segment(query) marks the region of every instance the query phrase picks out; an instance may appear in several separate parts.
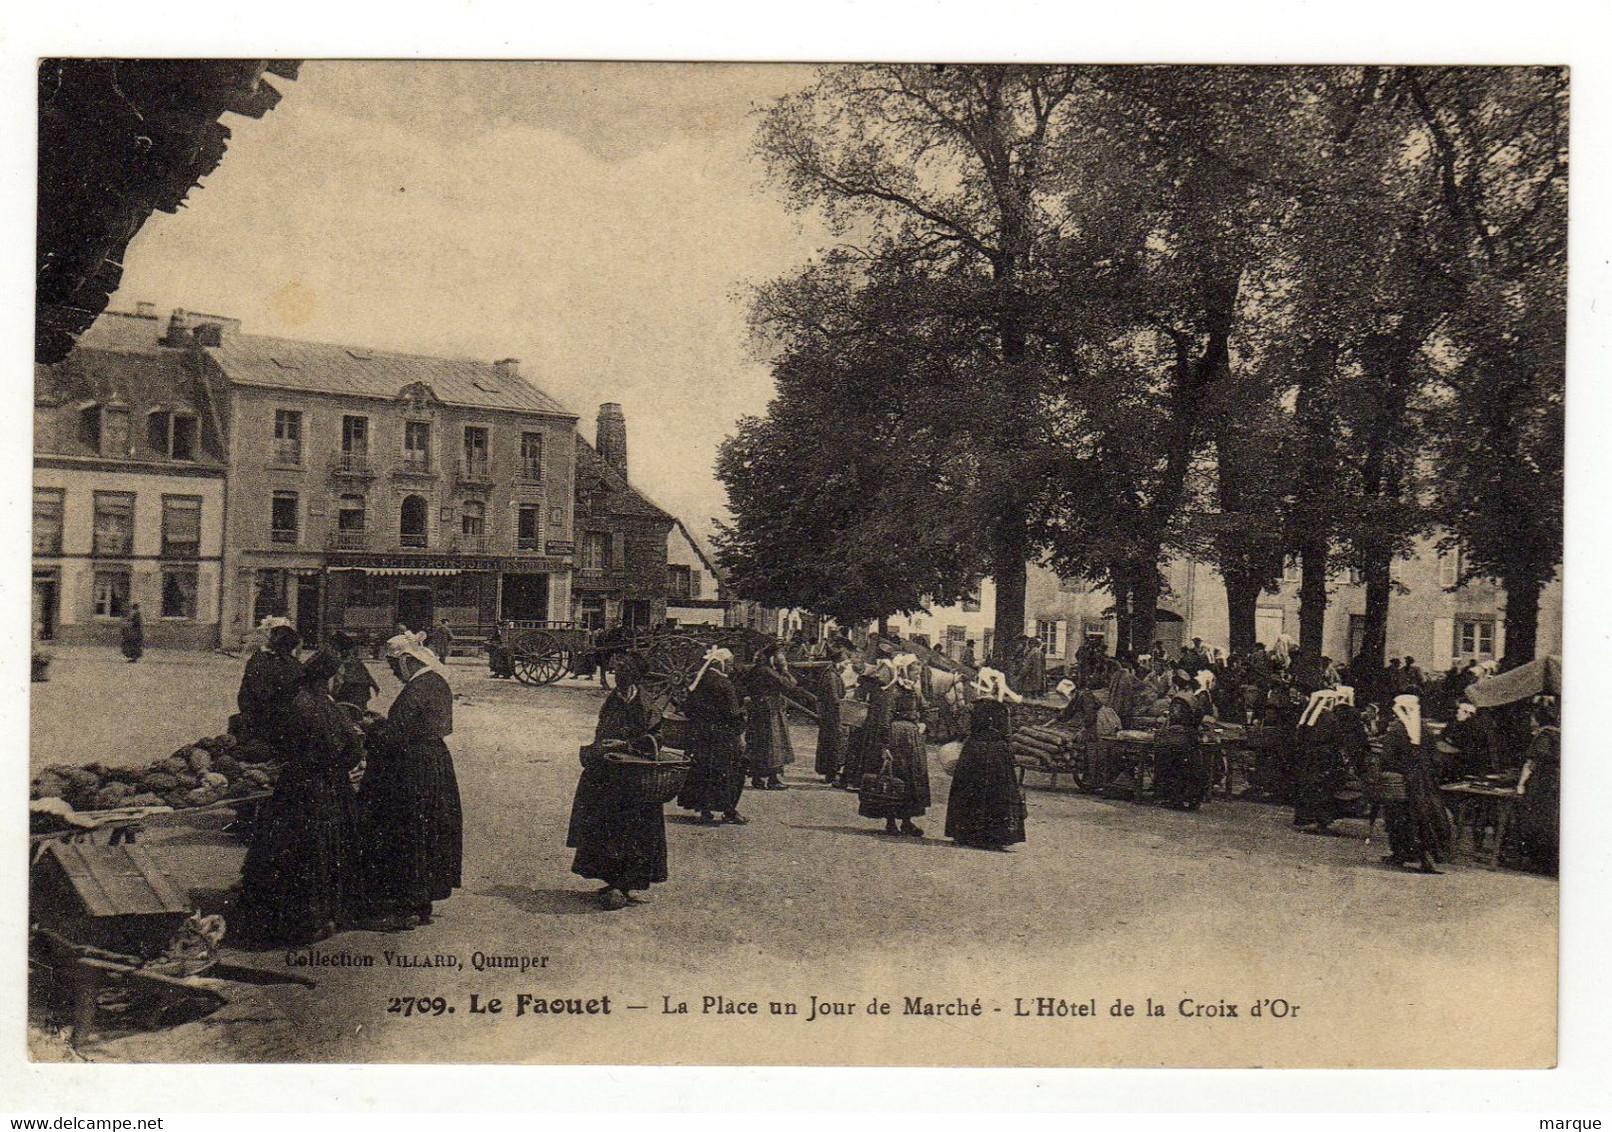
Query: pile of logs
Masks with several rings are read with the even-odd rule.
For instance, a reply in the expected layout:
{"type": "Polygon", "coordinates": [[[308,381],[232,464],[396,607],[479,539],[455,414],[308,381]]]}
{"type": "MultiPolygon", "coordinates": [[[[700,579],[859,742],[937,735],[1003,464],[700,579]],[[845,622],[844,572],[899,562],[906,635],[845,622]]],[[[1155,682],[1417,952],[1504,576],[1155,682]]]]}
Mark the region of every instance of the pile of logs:
{"type": "Polygon", "coordinates": [[[1080,738],[1076,732],[1051,727],[1035,726],[1023,726],[1016,730],[1010,738],[1010,748],[1016,761],[1033,766],[1045,766],[1067,768],[1075,764],[1081,749],[1080,738]]]}

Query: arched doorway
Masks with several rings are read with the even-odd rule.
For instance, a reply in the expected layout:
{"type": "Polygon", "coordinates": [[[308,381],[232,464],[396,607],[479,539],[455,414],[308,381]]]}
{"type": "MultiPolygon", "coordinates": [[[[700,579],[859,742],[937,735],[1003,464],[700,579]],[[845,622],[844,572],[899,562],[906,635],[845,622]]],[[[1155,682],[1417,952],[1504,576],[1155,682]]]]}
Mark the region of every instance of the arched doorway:
{"type": "Polygon", "coordinates": [[[400,516],[400,546],[404,548],[425,548],[428,544],[428,526],[429,508],[425,499],[417,495],[408,495],[402,502],[400,516]]]}

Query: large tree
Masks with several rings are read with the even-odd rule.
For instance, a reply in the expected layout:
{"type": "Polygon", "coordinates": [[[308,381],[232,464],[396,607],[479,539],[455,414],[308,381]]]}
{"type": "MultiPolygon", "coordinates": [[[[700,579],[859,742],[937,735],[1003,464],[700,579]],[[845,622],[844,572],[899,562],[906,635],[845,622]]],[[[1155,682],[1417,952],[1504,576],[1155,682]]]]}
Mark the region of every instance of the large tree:
{"type": "Polygon", "coordinates": [[[764,119],[758,146],[790,202],[820,209],[842,234],[859,241],[874,272],[882,260],[897,259],[960,297],[966,324],[982,317],[987,331],[971,353],[970,373],[980,396],[957,423],[994,505],[984,530],[996,592],[996,640],[1018,640],[1024,633],[1026,569],[1033,550],[1029,528],[1041,477],[1025,462],[1042,409],[1040,370],[1032,355],[1028,294],[1038,259],[1067,217],[1082,162],[1074,146],[1074,97],[1082,84],[1081,71],[1073,67],[880,65],[828,69],[812,88],[777,102],[764,119]]]}

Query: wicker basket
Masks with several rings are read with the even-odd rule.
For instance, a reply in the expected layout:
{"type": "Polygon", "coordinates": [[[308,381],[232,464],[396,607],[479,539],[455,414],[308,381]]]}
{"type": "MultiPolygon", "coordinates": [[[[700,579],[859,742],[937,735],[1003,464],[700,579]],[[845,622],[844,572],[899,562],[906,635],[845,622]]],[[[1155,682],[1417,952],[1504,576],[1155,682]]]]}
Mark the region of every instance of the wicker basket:
{"type": "Polygon", "coordinates": [[[680,751],[660,747],[657,742],[651,755],[614,751],[603,754],[602,766],[612,777],[614,790],[624,802],[663,805],[675,799],[685,783],[692,762],[680,751]]]}

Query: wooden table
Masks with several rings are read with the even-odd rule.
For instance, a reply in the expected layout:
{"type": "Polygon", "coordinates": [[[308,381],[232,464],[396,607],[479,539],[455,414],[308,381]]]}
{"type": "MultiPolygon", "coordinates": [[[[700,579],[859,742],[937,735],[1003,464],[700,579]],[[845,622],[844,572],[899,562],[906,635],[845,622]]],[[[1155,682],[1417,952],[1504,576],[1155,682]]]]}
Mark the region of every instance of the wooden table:
{"type": "Polygon", "coordinates": [[[1522,795],[1513,787],[1502,787],[1471,783],[1455,783],[1442,786],[1440,790],[1456,807],[1455,842],[1459,844],[1463,829],[1470,829],[1475,854],[1478,850],[1480,832],[1487,825],[1492,825],[1494,832],[1493,843],[1488,856],[1488,865],[1498,868],[1506,833],[1514,810],[1522,795]]]}

